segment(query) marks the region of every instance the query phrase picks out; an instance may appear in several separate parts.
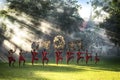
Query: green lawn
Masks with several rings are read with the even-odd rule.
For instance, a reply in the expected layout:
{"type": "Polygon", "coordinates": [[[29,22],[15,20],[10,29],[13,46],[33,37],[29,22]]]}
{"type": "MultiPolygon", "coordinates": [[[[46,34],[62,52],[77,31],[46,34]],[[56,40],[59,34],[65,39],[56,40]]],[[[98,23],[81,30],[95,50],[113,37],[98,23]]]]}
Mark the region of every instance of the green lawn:
{"type": "Polygon", "coordinates": [[[57,66],[54,62],[50,62],[48,65],[42,66],[41,61],[40,61],[34,65],[32,67],[31,63],[27,62],[25,66],[23,67],[24,66],[18,67],[17,61],[14,67],[10,67],[9,68],[8,63],[0,63],[0,80],[120,80],[120,63],[115,61],[109,60],[107,62],[107,58],[106,60],[101,61],[97,64],[94,64],[94,62],[89,62],[89,64],[85,64],[85,62],[81,62],[81,60],[79,65],[75,64],[77,63],[72,62],[68,65],[67,66],[65,62],[58,65],[57,66]]]}

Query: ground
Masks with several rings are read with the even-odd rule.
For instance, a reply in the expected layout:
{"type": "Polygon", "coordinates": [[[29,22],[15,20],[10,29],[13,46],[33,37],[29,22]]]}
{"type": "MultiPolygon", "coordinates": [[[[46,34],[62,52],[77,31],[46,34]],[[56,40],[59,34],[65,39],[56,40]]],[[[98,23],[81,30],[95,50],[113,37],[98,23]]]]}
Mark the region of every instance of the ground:
{"type": "Polygon", "coordinates": [[[38,62],[33,65],[32,66],[30,62],[26,62],[26,65],[24,66],[19,67],[17,61],[14,67],[10,67],[9,68],[8,63],[4,63],[0,62],[0,80],[120,80],[120,66],[119,59],[106,59],[108,58],[101,60],[98,64],[94,64],[94,62],[89,61],[88,65],[87,63],[86,65],[84,61],[82,63],[81,60],[79,64],[74,63],[76,62],[75,61],[71,61],[69,65],[68,65],[64,62],[57,65],[56,65],[54,61],[48,62],[50,63],[44,66],[41,63],[41,61],[38,62]]]}

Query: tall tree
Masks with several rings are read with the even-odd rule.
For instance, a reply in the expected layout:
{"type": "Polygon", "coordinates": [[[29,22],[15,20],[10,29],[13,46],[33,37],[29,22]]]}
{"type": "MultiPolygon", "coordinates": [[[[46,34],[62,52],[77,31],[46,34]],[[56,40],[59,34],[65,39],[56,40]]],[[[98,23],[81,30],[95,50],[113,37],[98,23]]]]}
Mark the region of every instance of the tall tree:
{"type": "Polygon", "coordinates": [[[76,0],[6,0],[10,3],[9,6],[9,11],[5,11],[8,13],[10,13],[10,10],[12,10],[12,12],[16,12],[16,11],[20,13],[24,12],[25,13],[30,16],[34,19],[38,20],[42,18],[43,19],[45,19],[59,26],[58,28],[59,28],[67,33],[70,33],[74,31],[78,31],[80,29],[78,29],[79,27],[82,23],[83,19],[79,16],[78,12],[78,8],[80,8],[80,5],[78,5],[76,0]]]}
{"type": "Polygon", "coordinates": [[[100,27],[105,28],[106,29],[106,33],[111,41],[115,43],[115,45],[119,45],[120,47],[120,21],[119,23],[120,19],[120,0],[100,0],[102,1],[97,0],[93,0],[92,3],[92,4],[94,8],[94,10],[97,14],[98,17],[100,15],[100,11],[102,11],[102,10],[109,14],[109,18],[108,16],[101,24],[100,22],[100,27]],[[98,11],[98,7],[102,9],[98,11]]]}

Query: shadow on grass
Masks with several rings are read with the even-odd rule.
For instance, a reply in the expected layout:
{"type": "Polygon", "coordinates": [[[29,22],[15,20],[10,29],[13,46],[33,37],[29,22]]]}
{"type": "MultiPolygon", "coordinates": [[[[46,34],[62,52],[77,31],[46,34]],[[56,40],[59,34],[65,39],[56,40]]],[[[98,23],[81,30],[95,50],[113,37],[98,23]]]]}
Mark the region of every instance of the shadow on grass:
{"type": "Polygon", "coordinates": [[[41,76],[42,75],[36,76],[36,74],[34,73],[34,69],[35,70],[37,69],[33,68],[30,69],[27,65],[23,67],[19,67],[15,65],[15,67],[8,67],[8,63],[0,63],[1,67],[0,65],[0,80],[50,80],[46,78],[41,76]]]}
{"type": "MultiPolygon", "coordinates": [[[[77,71],[75,72],[81,71],[85,71],[85,69],[73,68],[75,67],[63,64],[55,65],[57,64],[53,64],[49,63],[51,64],[46,64],[43,66],[42,64],[36,63],[35,65],[31,65],[31,63],[26,63],[26,65],[24,66],[19,67],[17,66],[18,64],[15,65],[15,67],[10,67],[9,68],[8,63],[5,63],[6,66],[4,66],[8,69],[5,70],[11,69],[16,70],[14,69],[19,70],[23,70],[24,69],[28,71],[40,71],[53,72],[71,72],[75,71],[73,72],[77,71]]],[[[5,69],[6,68],[4,68],[4,69],[5,69]]]]}
{"type": "Polygon", "coordinates": [[[38,75],[41,74],[45,74],[47,72],[51,72],[60,73],[62,74],[64,72],[71,73],[77,71],[75,72],[86,71],[83,69],[79,69],[72,67],[62,64],[60,65],[50,64],[43,66],[43,65],[38,63],[34,65],[31,65],[31,63],[26,63],[26,65],[24,66],[18,67],[18,65],[17,63],[14,67],[10,67],[9,68],[8,63],[0,63],[1,67],[0,65],[0,79],[11,80],[17,79],[17,80],[21,79],[20,80],[24,79],[33,80],[50,80],[46,78],[45,79],[42,75],[38,75]],[[38,74],[36,74],[37,72],[38,74]]]}
{"type": "Polygon", "coordinates": [[[119,60],[120,62],[120,57],[116,57],[118,56],[114,57],[102,57],[100,62],[99,62],[96,64],[92,63],[94,62],[90,62],[87,64],[79,64],[79,66],[84,66],[89,67],[94,70],[100,70],[111,71],[120,72],[120,64],[119,60]]]}

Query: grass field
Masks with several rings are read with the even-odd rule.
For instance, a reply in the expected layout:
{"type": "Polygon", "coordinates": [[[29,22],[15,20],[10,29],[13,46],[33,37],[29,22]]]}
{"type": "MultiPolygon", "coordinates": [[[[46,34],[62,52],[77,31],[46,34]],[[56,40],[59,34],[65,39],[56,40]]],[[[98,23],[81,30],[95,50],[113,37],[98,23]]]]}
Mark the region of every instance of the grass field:
{"type": "Polygon", "coordinates": [[[14,67],[10,67],[9,68],[8,63],[2,63],[1,61],[0,66],[0,80],[120,80],[120,63],[117,59],[118,62],[114,61],[110,59],[105,59],[107,60],[103,60],[98,63],[99,64],[94,64],[94,62],[90,62],[87,64],[84,63],[86,62],[81,62],[81,60],[78,66],[75,62],[72,62],[68,65],[67,66],[65,62],[64,62],[58,65],[56,65],[54,61],[52,61],[47,65],[43,66],[41,63],[41,61],[38,62],[33,65],[30,64],[32,63],[27,62],[25,66],[18,67],[17,61],[14,67]]]}

